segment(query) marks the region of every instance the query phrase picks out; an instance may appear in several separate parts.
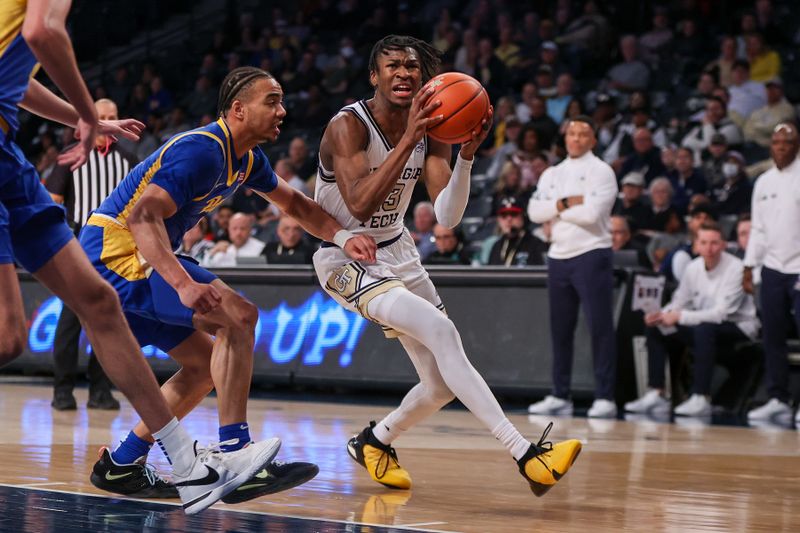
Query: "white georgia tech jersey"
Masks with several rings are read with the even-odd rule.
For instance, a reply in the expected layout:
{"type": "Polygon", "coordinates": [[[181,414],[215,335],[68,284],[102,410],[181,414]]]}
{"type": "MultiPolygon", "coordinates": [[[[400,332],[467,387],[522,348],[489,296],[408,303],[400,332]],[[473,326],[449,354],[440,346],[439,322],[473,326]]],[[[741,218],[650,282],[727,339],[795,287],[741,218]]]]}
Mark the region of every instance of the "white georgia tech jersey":
{"type": "MultiPolygon", "coordinates": [[[[332,216],[346,229],[354,233],[362,233],[370,235],[379,243],[399,235],[404,228],[404,218],[411,199],[414,187],[422,174],[426,151],[426,139],[424,138],[415,147],[399,176],[394,187],[381,205],[367,221],[361,222],[352,215],[346,205],[336,184],[335,169],[325,169],[320,161],[318,169],[315,190],[315,201],[328,213],[332,216]]],[[[341,111],[352,113],[364,126],[368,133],[367,156],[371,172],[382,164],[394,148],[378,126],[365,101],[361,101],[344,107],[341,111]]]]}

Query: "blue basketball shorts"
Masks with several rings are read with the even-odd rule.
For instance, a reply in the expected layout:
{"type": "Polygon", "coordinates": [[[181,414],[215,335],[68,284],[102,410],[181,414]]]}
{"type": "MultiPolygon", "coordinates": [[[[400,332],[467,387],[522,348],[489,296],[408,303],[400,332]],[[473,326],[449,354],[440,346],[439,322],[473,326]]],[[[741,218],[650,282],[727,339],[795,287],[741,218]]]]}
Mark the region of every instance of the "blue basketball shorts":
{"type": "Polygon", "coordinates": [[[0,202],[0,264],[14,264],[14,256],[9,229],[9,216],[8,212],[0,202]]]}
{"type": "MultiPolygon", "coordinates": [[[[115,251],[130,248],[132,237],[127,229],[115,228],[113,222],[104,227],[93,225],[94,215],[80,232],[80,242],[96,270],[114,287],[117,292],[130,327],[141,346],[153,345],[167,353],[191,335],[195,330],[192,322],[194,311],[183,305],[176,290],[168,284],[160,274],[154,270],[147,273],[141,271],[140,264],[135,255],[119,254],[115,251]]],[[[193,279],[201,283],[209,283],[216,279],[215,275],[200,266],[191,259],[179,256],[178,260],[193,279]]]]}
{"type": "Polygon", "coordinates": [[[73,238],[73,233],[67,224],[65,210],[51,199],[50,195],[41,183],[36,170],[13,141],[0,133],[0,203],[3,207],[0,211],[0,263],[10,263],[9,256],[11,251],[19,264],[30,272],[35,273],[43,266],[73,238]]]}

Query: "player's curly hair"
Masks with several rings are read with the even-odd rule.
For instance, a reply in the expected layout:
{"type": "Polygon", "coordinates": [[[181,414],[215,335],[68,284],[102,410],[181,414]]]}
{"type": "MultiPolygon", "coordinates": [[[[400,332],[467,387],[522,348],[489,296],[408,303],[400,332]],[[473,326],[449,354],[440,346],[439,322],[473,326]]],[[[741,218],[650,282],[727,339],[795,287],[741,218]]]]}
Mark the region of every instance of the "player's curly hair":
{"type": "Polygon", "coordinates": [[[235,99],[250,88],[258,78],[275,79],[269,72],[255,67],[246,66],[236,68],[229,72],[222,82],[219,92],[217,114],[224,117],[235,99]]]}
{"type": "Polygon", "coordinates": [[[422,78],[422,82],[425,83],[435,75],[441,62],[441,52],[433,46],[422,40],[410,36],[388,35],[377,42],[373,47],[370,56],[368,65],[370,72],[377,72],[378,68],[378,57],[383,54],[389,51],[401,51],[407,48],[411,48],[415,50],[419,56],[421,66],[422,78]]]}

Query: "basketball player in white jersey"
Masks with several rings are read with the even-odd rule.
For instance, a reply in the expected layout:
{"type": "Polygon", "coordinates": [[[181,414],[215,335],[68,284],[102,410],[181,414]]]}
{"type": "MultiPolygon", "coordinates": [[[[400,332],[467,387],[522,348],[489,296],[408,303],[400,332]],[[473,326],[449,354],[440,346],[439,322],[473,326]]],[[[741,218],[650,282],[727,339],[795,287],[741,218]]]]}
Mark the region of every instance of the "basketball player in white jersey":
{"type": "Polygon", "coordinates": [[[314,257],[315,270],[324,289],[343,306],[381,325],[387,336],[399,338],[421,378],[396,409],[377,424],[373,422],[347,444],[350,456],[366,468],[373,480],[393,488],[410,489],[410,474],[400,466],[392,442],[403,432],[457,398],[507,447],[536,496],[543,495],[570,468],[582,445],[575,440],[554,444],[544,442],[551,423],[536,445],[527,441],[507,419],[489,388],[467,359],[458,333],[420,261],[415,245],[403,223],[415,183],[423,181],[433,202],[438,222],[451,228],[460,222],[469,196],[470,174],[474,153],[489,131],[491,109],[480,130],[461,149],[452,172],[450,166],[450,146],[426,137],[426,129],[442,120],[435,110],[441,103],[431,98],[431,91],[419,92],[422,85],[435,74],[440,55],[433,47],[412,37],[388,36],[376,43],[370,56],[370,80],[376,91],[373,98],[344,107],[330,122],[321,141],[315,200],[343,226],[342,232],[370,234],[379,243],[376,263],[366,264],[350,260],[337,245],[325,242],[314,257]]]}

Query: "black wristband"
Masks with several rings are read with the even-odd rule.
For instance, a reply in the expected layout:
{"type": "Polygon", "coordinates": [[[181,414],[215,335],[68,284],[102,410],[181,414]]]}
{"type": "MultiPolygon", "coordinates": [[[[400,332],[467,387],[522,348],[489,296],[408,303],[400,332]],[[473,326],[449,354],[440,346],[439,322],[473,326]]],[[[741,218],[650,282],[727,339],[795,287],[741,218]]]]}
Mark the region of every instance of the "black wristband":
{"type": "Polygon", "coordinates": [[[568,199],[569,198],[565,197],[560,200],[560,201],[562,208],[565,210],[569,208],[568,199]]]}

